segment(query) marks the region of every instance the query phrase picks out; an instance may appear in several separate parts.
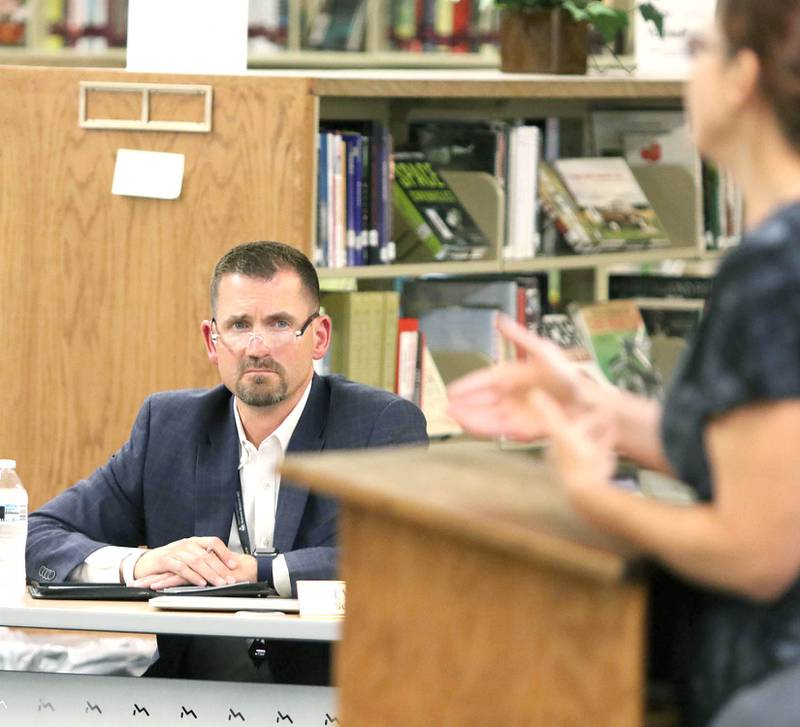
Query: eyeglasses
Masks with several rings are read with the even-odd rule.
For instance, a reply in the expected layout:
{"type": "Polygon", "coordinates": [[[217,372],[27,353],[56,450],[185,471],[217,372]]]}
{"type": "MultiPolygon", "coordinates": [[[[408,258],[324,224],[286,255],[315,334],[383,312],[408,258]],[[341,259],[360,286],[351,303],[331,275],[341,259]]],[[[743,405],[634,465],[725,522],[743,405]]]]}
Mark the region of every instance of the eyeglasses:
{"type": "Polygon", "coordinates": [[[213,328],[210,339],[215,343],[220,342],[232,351],[239,352],[246,350],[252,341],[258,339],[265,346],[269,348],[277,348],[288,344],[302,337],[305,332],[313,321],[321,315],[318,309],[308,317],[299,329],[293,329],[286,320],[278,320],[271,322],[263,332],[257,333],[250,328],[250,324],[243,322],[234,322],[232,329],[223,334],[218,331],[218,325],[215,319],[211,321],[213,328]]]}

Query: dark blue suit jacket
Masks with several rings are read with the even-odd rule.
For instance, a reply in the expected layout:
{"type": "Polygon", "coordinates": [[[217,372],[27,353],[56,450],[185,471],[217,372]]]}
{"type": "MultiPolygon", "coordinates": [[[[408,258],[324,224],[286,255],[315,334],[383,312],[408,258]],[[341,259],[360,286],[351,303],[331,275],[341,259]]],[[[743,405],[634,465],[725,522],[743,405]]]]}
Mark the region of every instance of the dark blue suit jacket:
{"type": "MultiPolygon", "coordinates": [[[[89,477],[66,490],[30,516],[27,552],[27,575],[43,581],[62,581],[94,551],[106,545],[157,547],[185,537],[217,535],[226,544],[230,535],[238,477],[239,445],[232,407],[234,398],[224,386],[208,390],[188,390],[155,394],[146,400],[137,416],[130,438],[116,454],[89,477]]],[[[356,384],[338,376],[314,377],[308,402],[291,439],[288,452],[348,449],[427,442],[426,422],[416,406],[387,392],[356,384]]],[[[336,564],[337,502],[283,480],[280,487],[274,539],[276,548],[285,555],[294,591],[296,580],[335,578],[336,564]]]]}

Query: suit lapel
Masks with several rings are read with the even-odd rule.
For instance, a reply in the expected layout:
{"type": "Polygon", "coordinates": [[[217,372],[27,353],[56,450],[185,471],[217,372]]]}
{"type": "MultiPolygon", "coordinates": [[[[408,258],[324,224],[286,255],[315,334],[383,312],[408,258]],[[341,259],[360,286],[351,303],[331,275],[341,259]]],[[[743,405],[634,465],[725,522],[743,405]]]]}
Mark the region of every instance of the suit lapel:
{"type": "MultiPolygon", "coordinates": [[[[329,401],[329,393],[325,382],[315,374],[313,378],[308,400],[288,445],[287,453],[316,452],[323,448],[329,401]]],[[[280,553],[294,549],[294,545],[309,494],[309,490],[282,478],[280,486],[277,509],[274,541],[275,547],[280,553]]]]}
{"type": "Polygon", "coordinates": [[[232,396],[227,399],[218,416],[212,417],[208,432],[208,439],[198,446],[195,486],[195,534],[202,536],[215,535],[227,544],[230,536],[236,490],[239,476],[239,443],[232,408],[234,400],[232,396]]]}

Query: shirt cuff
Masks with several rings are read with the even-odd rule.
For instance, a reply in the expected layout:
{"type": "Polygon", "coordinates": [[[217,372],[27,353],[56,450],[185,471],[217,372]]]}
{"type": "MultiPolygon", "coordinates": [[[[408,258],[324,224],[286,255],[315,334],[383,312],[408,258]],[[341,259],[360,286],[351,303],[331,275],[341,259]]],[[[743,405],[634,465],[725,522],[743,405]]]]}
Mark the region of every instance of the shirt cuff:
{"type": "Polygon", "coordinates": [[[139,559],[144,555],[145,551],[144,549],[136,549],[136,551],[128,554],[122,561],[122,579],[125,585],[130,586],[135,579],[134,571],[139,559]]]}
{"type": "Polygon", "coordinates": [[[279,596],[286,598],[290,598],[292,594],[291,582],[288,567],[284,555],[280,554],[273,559],[271,564],[272,570],[272,576],[271,578],[272,584],[279,596]]]}
{"type": "MultiPolygon", "coordinates": [[[[113,546],[105,546],[95,551],[88,556],[83,563],[75,568],[68,577],[68,581],[95,583],[120,583],[120,567],[128,556],[136,555],[140,556],[144,551],[138,548],[132,548],[113,546]]],[[[129,559],[135,564],[139,557],[129,559]]]]}

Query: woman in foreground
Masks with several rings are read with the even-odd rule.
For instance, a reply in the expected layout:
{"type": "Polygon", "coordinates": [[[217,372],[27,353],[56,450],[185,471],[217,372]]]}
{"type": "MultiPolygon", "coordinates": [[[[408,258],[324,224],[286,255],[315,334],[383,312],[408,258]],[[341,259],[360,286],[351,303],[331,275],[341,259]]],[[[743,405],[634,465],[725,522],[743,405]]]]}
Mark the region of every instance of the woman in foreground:
{"type": "Polygon", "coordinates": [[[508,320],[500,324],[501,334],[527,351],[526,361],[504,363],[469,375],[450,386],[451,415],[473,434],[528,440],[549,436],[556,465],[573,508],[594,526],[632,543],[680,577],[683,644],[678,646],[687,689],[686,723],[719,727],[800,725],[800,0],[719,0],[715,26],[689,43],[694,60],[685,99],[694,139],[702,154],[733,175],[744,192],[747,230],[741,244],[722,261],[704,319],[677,371],[664,406],[589,381],[573,370],[557,348],[508,320]],[[698,503],[687,508],[633,495],[610,484],[618,454],[683,480],[696,490],[698,503]]]}

